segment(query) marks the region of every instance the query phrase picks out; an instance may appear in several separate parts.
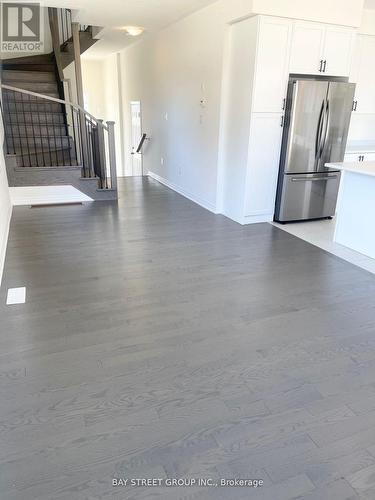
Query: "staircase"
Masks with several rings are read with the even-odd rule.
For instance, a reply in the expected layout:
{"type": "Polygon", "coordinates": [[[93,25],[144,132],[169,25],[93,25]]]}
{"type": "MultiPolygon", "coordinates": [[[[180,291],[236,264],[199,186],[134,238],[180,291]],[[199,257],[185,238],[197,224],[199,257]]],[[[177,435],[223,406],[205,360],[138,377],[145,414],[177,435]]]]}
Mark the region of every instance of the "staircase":
{"type": "MultiPolygon", "coordinates": [[[[66,124],[66,112],[63,105],[55,102],[42,99],[10,90],[3,89],[3,106],[5,125],[5,131],[8,153],[16,156],[16,162],[18,167],[36,167],[73,165],[78,165],[72,138],[69,136],[66,124]]],[[[29,57],[17,62],[3,63],[2,81],[5,85],[59,99],[61,94],[56,76],[56,68],[51,55],[29,57]]]]}
{"type": "MultiPolygon", "coordinates": [[[[2,112],[5,134],[6,161],[9,186],[25,186],[67,184],[72,185],[95,200],[117,199],[117,182],[115,168],[114,135],[114,124],[110,122],[106,125],[79,106],[65,100],[63,83],[61,77],[65,64],[70,64],[74,58],[73,40],[69,37],[58,46],[59,54],[55,53],[3,60],[1,81],[2,93],[2,112]]],[[[90,28],[86,26],[82,36],[86,42],[81,49],[82,51],[95,42],[90,28]]]]}

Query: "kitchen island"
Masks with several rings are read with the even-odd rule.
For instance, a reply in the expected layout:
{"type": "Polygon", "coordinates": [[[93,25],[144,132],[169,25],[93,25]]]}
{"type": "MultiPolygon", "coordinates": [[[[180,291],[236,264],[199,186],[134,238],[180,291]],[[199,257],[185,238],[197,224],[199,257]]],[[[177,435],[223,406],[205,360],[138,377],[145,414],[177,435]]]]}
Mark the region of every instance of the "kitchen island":
{"type": "Polygon", "coordinates": [[[337,205],[336,225],[334,241],[349,248],[375,259],[375,161],[357,162],[329,163],[325,166],[342,172],[339,195],[337,205]]]}

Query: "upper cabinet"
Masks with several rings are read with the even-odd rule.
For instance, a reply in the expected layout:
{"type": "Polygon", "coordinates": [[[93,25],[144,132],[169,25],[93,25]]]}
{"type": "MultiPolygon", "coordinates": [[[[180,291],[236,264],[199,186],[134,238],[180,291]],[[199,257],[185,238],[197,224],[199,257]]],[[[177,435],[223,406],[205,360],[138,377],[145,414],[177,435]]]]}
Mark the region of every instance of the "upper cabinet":
{"type": "Polygon", "coordinates": [[[356,90],[353,110],[358,113],[369,114],[375,113],[375,36],[359,35],[357,38],[353,61],[352,70],[350,76],[350,81],[356,83],[356,90]]]}
{"type": "Polygon", "coordinates": [[[290,73],[309,74],[333,76],[349,76],[356,33],[355,29],[337,26],[311,22],[305,22],[295,21],[293,29],[293,36],[290,63],[290,73]]]}
{"type": "Polygon", "coordinates": [[[261,17],[259,21],[258,41],[254,85],[253,112],[281,112],[284,108],[285,104],[286,86],[287,83],[292,29],[292,21],[287,19],[268,17],[261,17]]]}
{"type": "Polygon", "coordinates": [[[306,22],[295,22],[293,29],[293,37],[290,61],[290,73],[307,74],[318,74],[321,67],[322,55],[324,44],[325,29],[321,24],[306,22]]]}

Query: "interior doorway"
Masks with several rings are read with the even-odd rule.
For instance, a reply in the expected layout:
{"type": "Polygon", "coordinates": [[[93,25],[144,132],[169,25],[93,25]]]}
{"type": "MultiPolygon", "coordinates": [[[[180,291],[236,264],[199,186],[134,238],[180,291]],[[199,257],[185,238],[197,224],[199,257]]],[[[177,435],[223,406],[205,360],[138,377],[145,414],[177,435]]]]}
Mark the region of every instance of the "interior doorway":
{"type": "Polygon", "coordinates": [[[135,176],[143,176],[143,162],[142,153],[137,153],[137,149],[140,143],[142,136],[142,124],[141,101],[131,101],[131,141],[132,175],[135,176]]]}

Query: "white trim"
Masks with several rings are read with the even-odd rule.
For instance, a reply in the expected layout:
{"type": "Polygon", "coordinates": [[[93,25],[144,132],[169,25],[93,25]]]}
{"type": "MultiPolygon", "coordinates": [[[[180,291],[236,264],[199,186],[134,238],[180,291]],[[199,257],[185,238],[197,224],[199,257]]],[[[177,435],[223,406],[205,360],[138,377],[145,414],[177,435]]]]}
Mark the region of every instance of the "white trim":
{"type": "Polygon", "coordinates": [[[254,224],[261,223],[268,223],[273,221],[274,215],[269,213],[260,213],[258,214],[254,213],[254,214],[241,217],[237,217],[228,213],[223,212],[223,215],[228,218],[239,224],[244,225],[254,224]]]}
{"type": "Polygon", "coordinates": [[[4,233],[3,235],[0,235],[2,243],[0,249],[0,286],[2,281],[6,253],[7,247],[9,234],[10,224],[12,213],[12,206],[10,206],[9,209],[8,214],[7,221],[4,233]]]}
{"type": "Polygon", "coordinates": [[[243,220],[243,224],[246,225],[246,224],[263,223],[272,222],[274,217],[273,213],[259,213],[259,214],[244,216],[243,220]]]}
{"type": "Polygon", "coordinates": [[[159,182],[169,188],[188,199],[193,202],[214,213],[215,214],[219,213],[216,208],[216,206],[211,203],[201,199],[181,188],[175,184],[169,181],[155,173],[148,171],[148,176],[159,182]]]}

